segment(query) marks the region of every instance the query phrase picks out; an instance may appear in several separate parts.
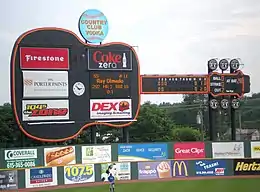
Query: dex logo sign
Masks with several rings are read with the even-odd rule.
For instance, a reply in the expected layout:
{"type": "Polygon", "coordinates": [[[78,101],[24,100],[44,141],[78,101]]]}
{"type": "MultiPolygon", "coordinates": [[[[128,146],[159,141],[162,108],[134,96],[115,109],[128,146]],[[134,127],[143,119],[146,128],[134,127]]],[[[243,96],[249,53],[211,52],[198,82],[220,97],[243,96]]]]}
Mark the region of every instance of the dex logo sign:
{"type": "Polygon", "coordinates": [[[119,119],[132,118],[132,108],[131,99],[93,99],[91,100],[90,101],[90,119],[119,119]]]}
{"type": "Polygon", "coordinates": [[[177,159],[190,159],[201,158],[205,158],[205,144],[202,142],[190,142],[186,143],[175,143],[174,146],[174,158],[177,159]]]}
{"type": "Polygon", "coordinates": [[[100,50],[89,49],[88,54],[88,69],[91,70],[118,70],[122,71],[123,70],[128,71],[132,70],[132,55],[130,51],[128,50],[102,50],[98,49],[100,50]]]}

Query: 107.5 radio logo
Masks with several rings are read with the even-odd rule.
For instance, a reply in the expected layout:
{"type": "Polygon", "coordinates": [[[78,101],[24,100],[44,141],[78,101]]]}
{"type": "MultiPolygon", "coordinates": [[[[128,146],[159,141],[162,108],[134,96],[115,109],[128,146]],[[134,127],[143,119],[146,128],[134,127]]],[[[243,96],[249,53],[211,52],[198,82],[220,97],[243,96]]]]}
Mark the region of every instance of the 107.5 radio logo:
{"type": "Polygon", "coordinates": [[[67,184],[81,183],[94,182],[95,180],[94,168],[94,164],[86,164],[84,165],[79,165],[65,166],[64,169],[64,183],[67,184]]]}

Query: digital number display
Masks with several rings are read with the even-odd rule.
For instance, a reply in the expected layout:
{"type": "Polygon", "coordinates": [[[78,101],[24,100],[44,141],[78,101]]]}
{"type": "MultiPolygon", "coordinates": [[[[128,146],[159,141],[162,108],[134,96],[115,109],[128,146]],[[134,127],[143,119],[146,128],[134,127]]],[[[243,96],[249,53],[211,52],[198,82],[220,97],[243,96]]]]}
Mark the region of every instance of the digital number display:
{"type": "Polygon", "coordinates": [[[91,71],[90,74],[90,94],[91,98],[129,98],[131,97],[130,84],[131,84],[130,77],[130,72],[115,72],[111,73],[103,71],[98,72],[96,71],[91,71]]]}
{"type": "Polygon", "coordinates": [[[152,76],[143,76],[141,77],[142,83],[142,88],[141,90],[142,94],[156,94],[160,93],[165,94],[203,94],[208,92],[207,80],[207,76],[184,75],[173,75],[165,76],[159,75],[156,75],[152,76]]]}

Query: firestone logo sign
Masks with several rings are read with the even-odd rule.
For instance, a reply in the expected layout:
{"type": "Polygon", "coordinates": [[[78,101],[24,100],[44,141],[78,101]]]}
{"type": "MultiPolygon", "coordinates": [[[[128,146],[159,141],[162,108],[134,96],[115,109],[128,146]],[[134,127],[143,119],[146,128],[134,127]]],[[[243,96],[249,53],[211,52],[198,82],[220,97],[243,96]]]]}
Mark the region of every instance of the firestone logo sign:
{"type": "Polygon", "coordinates": [[[66,48],[45,48],[25,47],[21,47],[20,50],[20,65],[21,69],[69,69],[69,50],[66,48]]]}
{"type": "Polygon", "coordinates": [[[192,159],[201,158],[205,158],[205,146],[204,142],[191,142],[187,143],[175,143],[174,146],[174,158],[177,159],[192,159]]]}
{"type": "Polygon", "coordinates": [[[90,101],[90,119],[119,119],[132,118],[132,106],[131,99],[93,99],[91,100],[90,101]]]}
{"type": "Polygon", "coordinates": [[[89,49],[88,54],[88,59],[89,57],[88,64],[88,69],[91,70],[118,70],[123,71],[121,70],[128,71],[132,70],[132,52],[128,50],[114,50],[110,51],[106,50],[97,50],[89,49]]]}

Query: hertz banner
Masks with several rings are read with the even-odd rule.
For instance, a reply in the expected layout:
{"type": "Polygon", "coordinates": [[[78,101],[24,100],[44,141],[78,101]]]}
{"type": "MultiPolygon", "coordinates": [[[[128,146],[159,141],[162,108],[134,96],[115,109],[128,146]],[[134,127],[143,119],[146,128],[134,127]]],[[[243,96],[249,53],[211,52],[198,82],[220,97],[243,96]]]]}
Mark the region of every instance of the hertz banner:
{"type": "Polygon", "coordinates": [[[188,177],[188,168],[187,170],[188,165],[188,161],[184,161],[178,160],[180,161],[172,161],[172,172],[173,170],[172,175],[174,177],[188,177]]]}
{"type": "Polygon", "coordinates": [[[234,168],[234,175],[260,175],[260,159],[235,159],[233,164],[234,168]]]}

